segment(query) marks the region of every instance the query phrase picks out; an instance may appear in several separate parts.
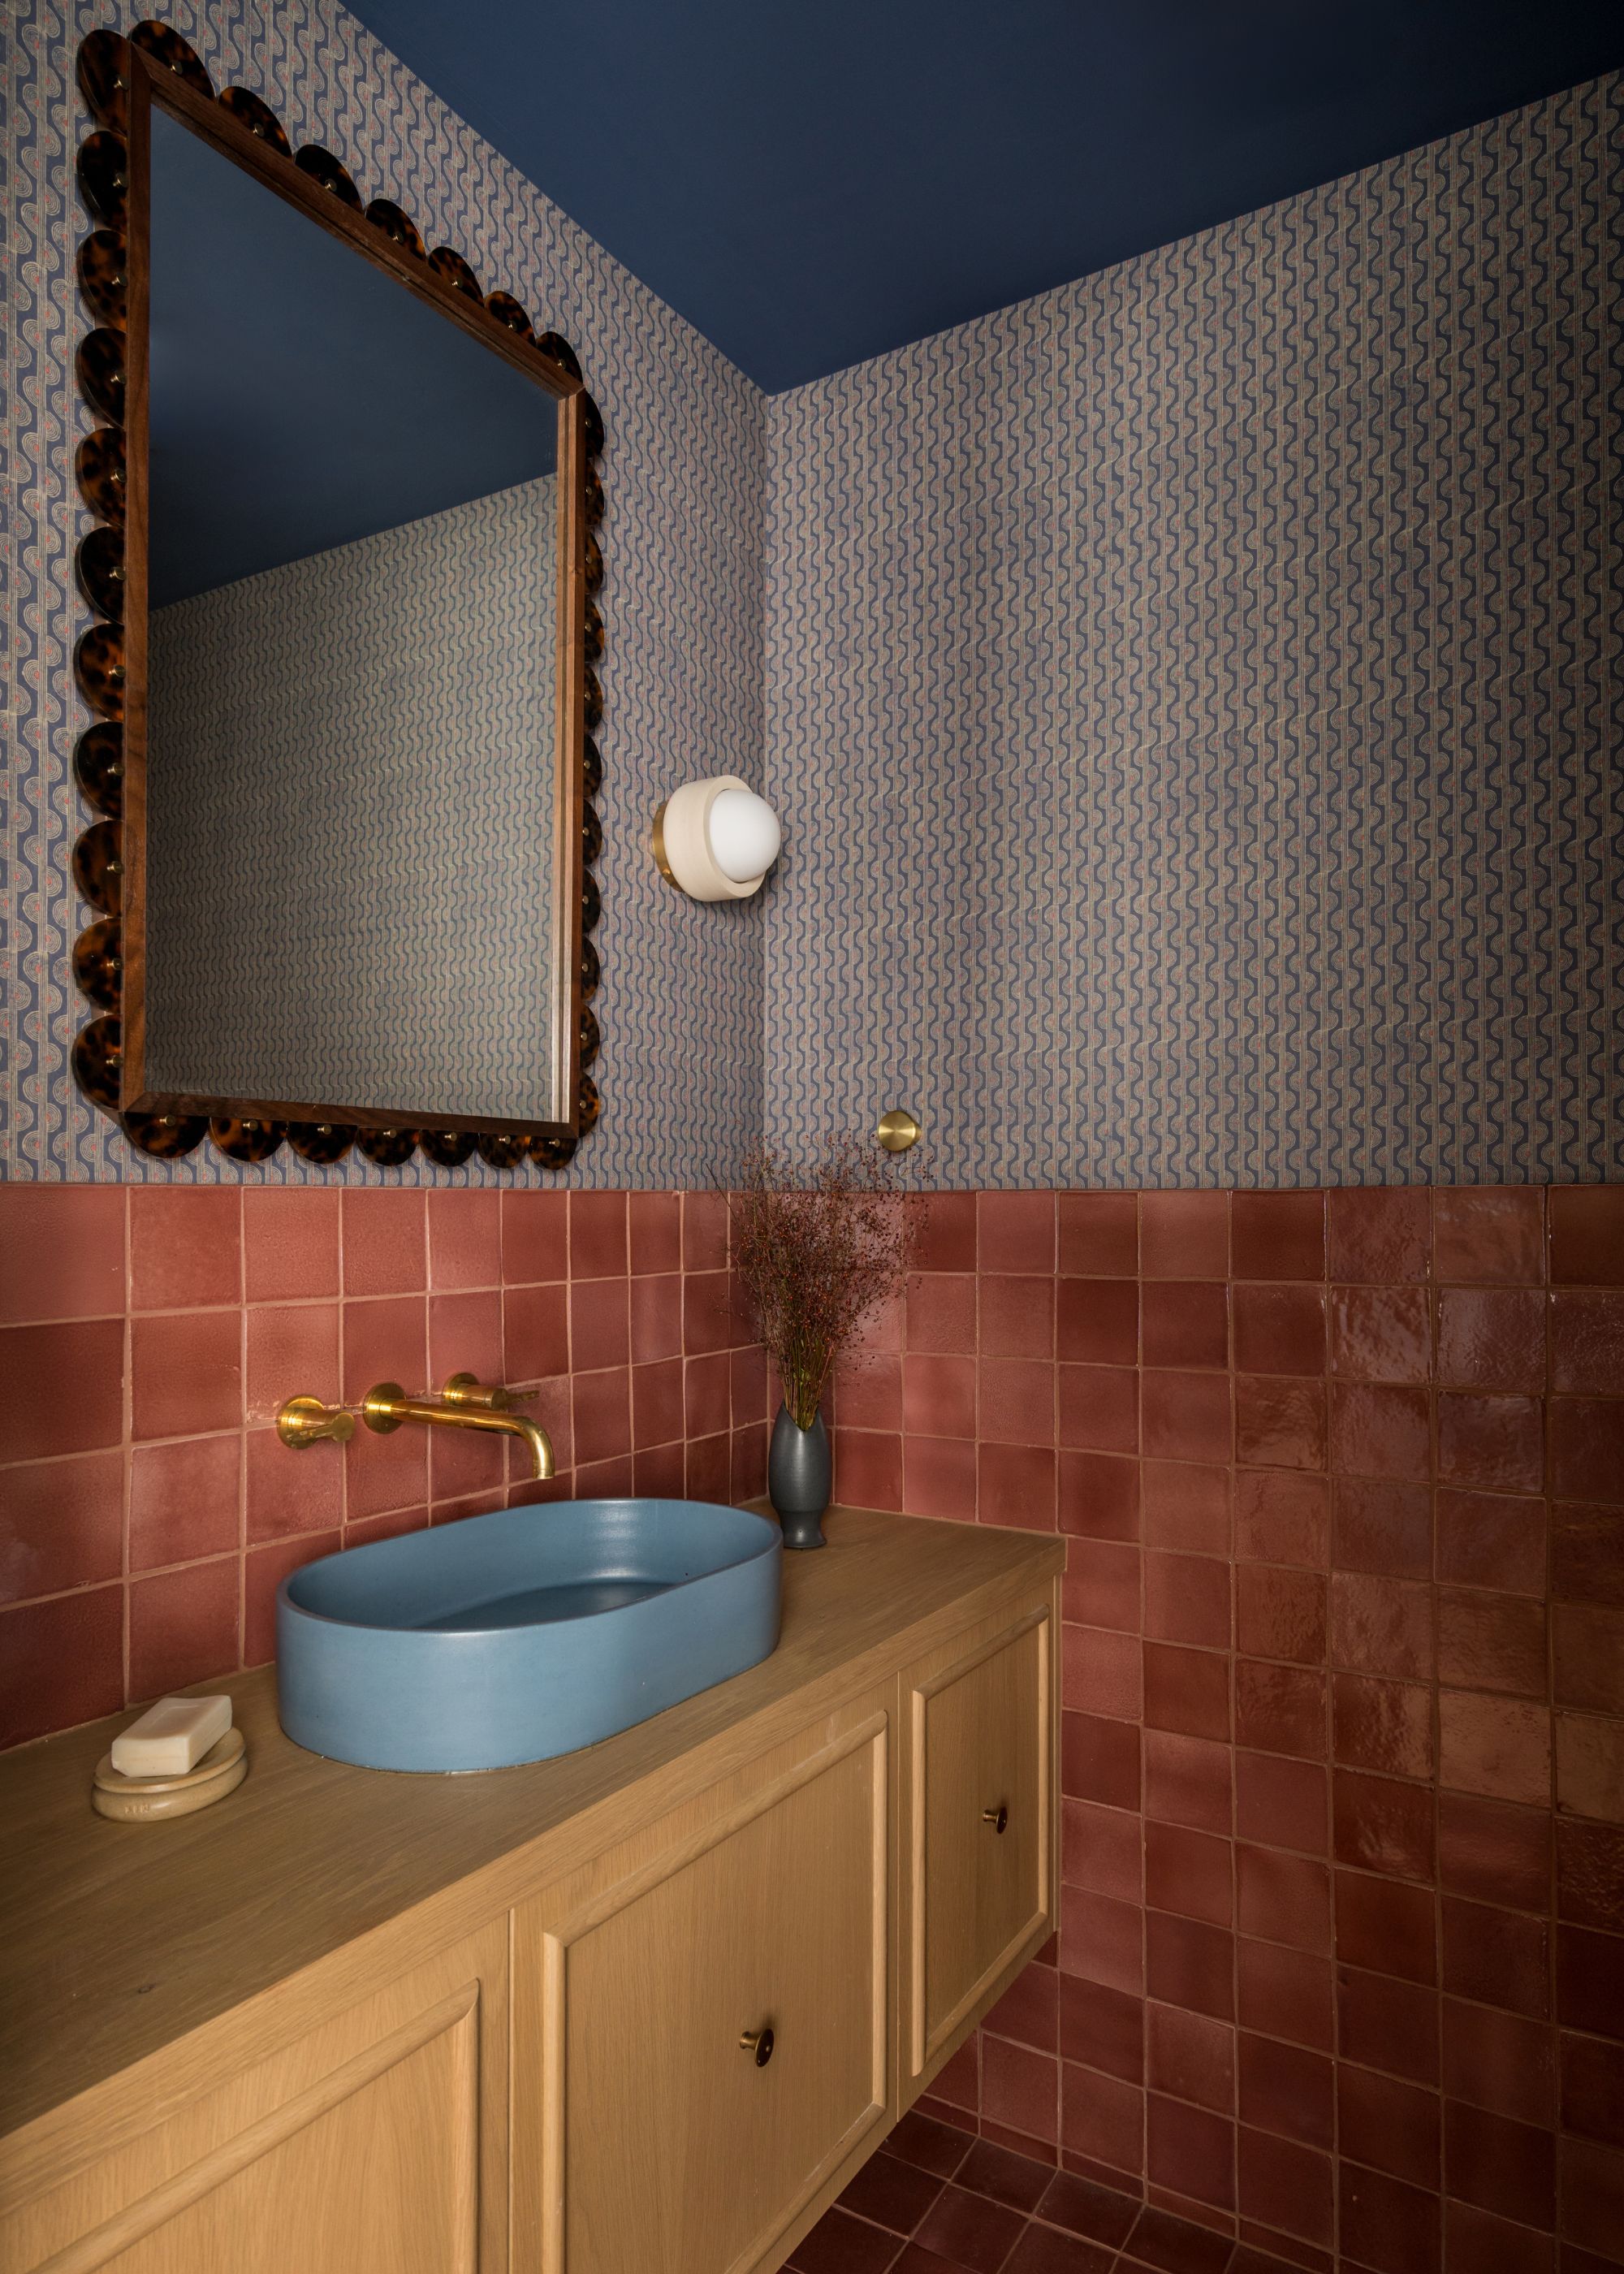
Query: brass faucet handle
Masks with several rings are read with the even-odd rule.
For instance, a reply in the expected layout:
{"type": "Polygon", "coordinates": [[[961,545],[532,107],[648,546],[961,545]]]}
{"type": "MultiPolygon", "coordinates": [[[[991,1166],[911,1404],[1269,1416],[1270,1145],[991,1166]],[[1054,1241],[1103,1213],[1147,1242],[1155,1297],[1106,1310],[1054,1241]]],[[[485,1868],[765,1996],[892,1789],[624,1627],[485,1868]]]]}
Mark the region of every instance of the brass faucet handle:
{"type": "Polygon", "coordinates": [[[508,1412],[519,1404],[531,1402],[537,1393],[533,1390],[517,1390],[500,1385],[483,1385],[472,1373],[459,1372],[449,1377],[442,1387],[441,1397],[447,1404],[455,1406],[500,1412],[508,1412]]]}
{"type": "Polygon", "coordinates": [[[307,1449],[320,1442],[347,1443],[354,1434],[356,1420],[353,1413],[341,1407],[330,1407],[313,1396],[301,1395],[289,1398],[279,1410],[276,1419],[277,1432],[283,1444],[294,1450],[307,1449]]]}

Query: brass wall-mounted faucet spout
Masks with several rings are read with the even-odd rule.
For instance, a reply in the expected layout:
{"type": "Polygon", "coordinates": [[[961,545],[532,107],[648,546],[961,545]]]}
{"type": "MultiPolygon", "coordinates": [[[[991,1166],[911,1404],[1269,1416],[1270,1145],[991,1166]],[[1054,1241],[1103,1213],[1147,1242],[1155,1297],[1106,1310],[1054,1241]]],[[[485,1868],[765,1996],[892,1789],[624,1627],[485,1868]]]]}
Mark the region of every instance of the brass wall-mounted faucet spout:
{"type": "Polygon", "coordinates": [[[408,1421],[510,1435],[522,1439],[530,1449],[533,1479],[548,1480],[554,1474],[554,1458],[548,1434],[537,1424],[510,1410],[514,1394],[500,1387],[482,1385],[468,1374],[453,1375],[440,1397],[410,1397],[397,1382],[384,1382],[374,1386],[362,1401],[361,1417],[370,1431],[388,1434],[408,1421]]]}
{"type": "MultiPolygon", "coordinates": [[[[360,1415],[368,1428],[378,1434],[390,1434],[409,1421],[515,1436],[524,1442],[530,1452],[533,1479],[545,1480],[554,1475],[554,1456],[545,1430],[512,1410],[523,1395],[499,1385],[483,1385],[470,1373],[451,1375],[440,1397],[410,1397],[397,1382],[377,1383],[361,1402],[360,1415]]],[[[311,1396],[290,1397],[278,1412],[277,1426],[282,1442],[298,1451],[325,1441],[348,1442],[355,1429],[355,1414],[342,1407],[328,1407],[311,1396]]]]}

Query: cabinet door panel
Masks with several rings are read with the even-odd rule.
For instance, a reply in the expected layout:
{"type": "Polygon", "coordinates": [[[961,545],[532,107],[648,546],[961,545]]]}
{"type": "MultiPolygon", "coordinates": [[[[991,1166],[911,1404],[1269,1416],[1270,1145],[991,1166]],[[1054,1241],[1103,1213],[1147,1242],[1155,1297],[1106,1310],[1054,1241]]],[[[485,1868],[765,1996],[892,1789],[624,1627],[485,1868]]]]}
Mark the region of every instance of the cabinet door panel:
{"type": "Polygon", "coordinates": [[[574,1907],[544,1897],[528,1931],[522,1915],[515,1944],[522,2007],[534,1982],[544,2009],[542,2265],[548,2274],[620,2274],[644,2267],[669,2274],[722,2274],[755,2265],[859,2142],[887,2120],[886,1722],[874,1718],[612,1887],[585,1880],[574,1907]],[[764,2065],[742,2038],[767,2029],[773,2039],[764,2065]]]}
{"type": "Polygon", "coordinates": [[[500,1924],[373,1992],[32,2203],[0,2234],[0,2264],[59,2274],[498,2274],[506,2263],[505,2172],[506,1934],[500,1924]]]}
{"type": "Polygon", "coordinates": [[[1050,1615],[1045,1609],[972,1646],[934,1670],[915,1672],[911,1686],[911,2074],[917,2075],[968,2014],[986,2001],[996,1978],[1051,1924],[1052,1772],[1050,1615]]]}

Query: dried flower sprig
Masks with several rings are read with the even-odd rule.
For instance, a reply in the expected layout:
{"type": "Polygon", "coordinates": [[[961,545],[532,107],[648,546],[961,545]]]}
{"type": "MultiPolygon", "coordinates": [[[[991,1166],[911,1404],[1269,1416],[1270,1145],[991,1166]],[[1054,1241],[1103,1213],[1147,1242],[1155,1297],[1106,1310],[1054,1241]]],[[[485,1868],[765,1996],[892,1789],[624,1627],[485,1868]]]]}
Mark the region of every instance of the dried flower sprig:
{"type": "Polygon", "coordinates": [[[801,1166],[764,1146],[748,1158],[740,1189],[730,1197],[734,1264],[753,1304],[762,1342],[781,1376],[786,1406],[801,1429],[811,1428],[831,1367],[866,1315],[895,1288],[905,1269],[912,1229],[910,1214],[885,1165],[853,1137],[829,1138],[817,1158],[801,1166]]]}

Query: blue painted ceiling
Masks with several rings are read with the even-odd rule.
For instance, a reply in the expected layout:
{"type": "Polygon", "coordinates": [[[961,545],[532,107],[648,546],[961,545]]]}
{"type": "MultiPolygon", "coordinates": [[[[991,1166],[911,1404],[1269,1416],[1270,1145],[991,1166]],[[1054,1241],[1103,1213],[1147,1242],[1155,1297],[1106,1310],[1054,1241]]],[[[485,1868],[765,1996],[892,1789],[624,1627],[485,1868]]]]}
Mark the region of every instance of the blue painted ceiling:
{"type": "Polygon", "coordinates": [[[765,388],[778,392],[1453,132],[1624,64],[1624,10],[1613,0],[350,0],[354,12],[543,190],[765,388]]]}

